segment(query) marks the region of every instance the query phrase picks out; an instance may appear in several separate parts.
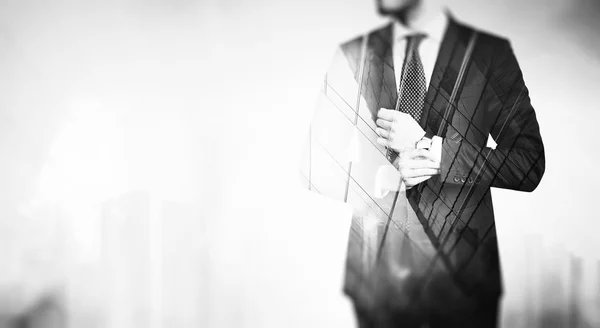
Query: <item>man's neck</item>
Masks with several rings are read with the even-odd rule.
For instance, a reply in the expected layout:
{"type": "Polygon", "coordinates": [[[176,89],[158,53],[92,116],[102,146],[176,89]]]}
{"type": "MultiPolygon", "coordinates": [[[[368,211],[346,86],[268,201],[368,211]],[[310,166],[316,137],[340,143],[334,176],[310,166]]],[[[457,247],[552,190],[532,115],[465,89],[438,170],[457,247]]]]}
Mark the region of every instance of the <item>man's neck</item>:
{"type": "Polygon", "coordinates": [[[432,20],[444,10],[444,7],[439,3],[435,1],[418,1],[415,5],[410,7],[395,15],[394,15],[398,22],[408,28],[418,30],[423,28],[426,24],[432,20]]]}

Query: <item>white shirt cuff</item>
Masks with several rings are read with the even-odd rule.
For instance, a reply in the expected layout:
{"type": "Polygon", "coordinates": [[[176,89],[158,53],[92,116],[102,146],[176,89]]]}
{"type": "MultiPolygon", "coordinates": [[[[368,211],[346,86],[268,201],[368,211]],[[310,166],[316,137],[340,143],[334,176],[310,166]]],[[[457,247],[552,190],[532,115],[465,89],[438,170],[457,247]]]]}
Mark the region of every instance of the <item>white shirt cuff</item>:
{"type": "Polygon", "coordinates": [[[400,172],[392,165],[383,165],[378,168],[375,176],[374,193],[374,198],[384,198],[391,190],[392,192],[405,190],[405,186],[403,181],[402,181],[400,172]]]}
{"type": "Polygon", "coordinates": [[[433,136],[432,139],[432,143],[430,149],[430,151],[436,159],[437,163],[441,161],[442,153],[442,143],[443,139],[441,137],[437,136],[433,136]]]}

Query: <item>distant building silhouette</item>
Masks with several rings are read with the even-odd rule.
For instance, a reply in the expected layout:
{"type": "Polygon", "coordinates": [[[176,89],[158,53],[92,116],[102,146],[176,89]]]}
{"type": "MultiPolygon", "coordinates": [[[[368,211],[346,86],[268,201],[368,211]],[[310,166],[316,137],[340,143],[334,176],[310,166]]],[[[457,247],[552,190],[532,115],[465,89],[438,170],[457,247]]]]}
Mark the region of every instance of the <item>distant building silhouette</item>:
{"type": "Polygon", "coordinates": [[[584,258],[568,249],[562,244],[545,240],[541,235],[531,234],[524,240],[522,281],[523,299],[522,309],[510,314],[503,323],[503,327],[575,328],[600,327],[600,260],[594,265],[585,265],[584,258]],[[594,290],[593,294],[589,293],[590,288],[594,290]]]}
{"type": "Polygon", "coordinates": [[[582,266],[582,259],[574,255],[571,255],[570,267],[571,271],[570,278],[570,285],[571,289],[570,298],[570,310],[569,327],[575,328],[580,327],[581,307],[580,301],[581,299],[581,282],[583,277],[582,266]]]}

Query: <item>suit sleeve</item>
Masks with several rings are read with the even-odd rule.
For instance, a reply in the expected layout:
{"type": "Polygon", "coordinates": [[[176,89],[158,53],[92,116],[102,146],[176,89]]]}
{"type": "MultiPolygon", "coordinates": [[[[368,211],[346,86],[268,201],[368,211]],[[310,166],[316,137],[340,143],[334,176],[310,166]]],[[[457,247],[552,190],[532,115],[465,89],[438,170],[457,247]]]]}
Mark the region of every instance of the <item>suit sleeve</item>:
{"type": "MultiPolygon", "coordinates": [[[[335,128],[337,122],[322,122],[322,114],[332,110],[332,103],[327,99],[325,83],[323,83],[319,89],[315,88],[315,94],[313,96],[315,100],[315,106],[311,108],[312,114],[310,117],[310,123],[305,132],[304,141],[301,157],[299,176],[303,187],[318,193],[327,192],[326,190],[322,190],[315,183],[313,178],[314,172],[313,163],[323,156],[322,152],[316,141],[320,140],[320,136],[324,129],[323,124],[325,123],[330,124],[331,129],[335,128]]],[[[346,61],[342,49],[338,46],[332,54],[328,68],[323,77],[323,81],[326,82],[328,74],[337,73],[341,70],[337,66],[347,67],[346,61]]],[[[343,72],[351,75],[347,79],[352,79],[351,72],[343,72]]]]}
{"type": "Polygon", "coordinates": [[[497,145],[496,149],[475,146],[452,129],[442,143],[442,152],[440,177],[444,183],[457,184],[475,184],[482,187],[493,187],[531,192],[538,186],[544,173],[545,167],[544,147],[534,109],[531,104],[527,87],[524,82],[522,73],[509,41],[504,40],[493,63],[485,104],[476,110],[485,110],[490,133],[497,145]]]}

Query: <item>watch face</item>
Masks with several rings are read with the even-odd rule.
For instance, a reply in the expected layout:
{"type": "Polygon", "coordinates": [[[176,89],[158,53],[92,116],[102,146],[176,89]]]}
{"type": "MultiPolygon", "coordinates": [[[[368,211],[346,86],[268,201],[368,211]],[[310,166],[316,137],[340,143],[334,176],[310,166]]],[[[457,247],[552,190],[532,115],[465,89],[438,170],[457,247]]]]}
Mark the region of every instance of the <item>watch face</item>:
{"type": "Polygon", "coordinates": [[[416,148],[425,149],[429,149],[431,145],[432,141],[432,140],[428,138],[424,138],[420,140],[419,140],[416,145],[416,148]]]}

